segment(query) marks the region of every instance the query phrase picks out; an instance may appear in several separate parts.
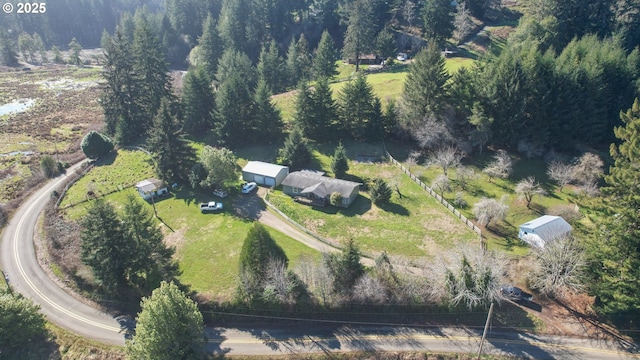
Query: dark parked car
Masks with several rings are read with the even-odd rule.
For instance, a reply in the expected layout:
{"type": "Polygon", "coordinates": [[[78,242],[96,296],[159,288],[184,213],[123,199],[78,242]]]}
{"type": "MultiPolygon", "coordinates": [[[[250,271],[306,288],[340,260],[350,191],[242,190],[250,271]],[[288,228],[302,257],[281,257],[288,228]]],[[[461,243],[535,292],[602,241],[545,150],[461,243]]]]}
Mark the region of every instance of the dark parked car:
{"type": "Polygon", "coordinates": [[[532,295],[525,292],[521,289],[515,286],[511,285],[503,285],[500,289],[502,296],[509,300],[516,301],[532,301],[533,298],[532,295]]]}

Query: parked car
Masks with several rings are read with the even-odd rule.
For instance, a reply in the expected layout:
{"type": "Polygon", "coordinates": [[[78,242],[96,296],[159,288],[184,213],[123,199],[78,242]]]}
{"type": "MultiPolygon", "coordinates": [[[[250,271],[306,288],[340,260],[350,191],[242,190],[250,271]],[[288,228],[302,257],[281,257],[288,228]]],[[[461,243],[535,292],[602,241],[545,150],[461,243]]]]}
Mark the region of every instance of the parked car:
{"type": "Polygon", "coordinates": [[[213,192],[214,195],[220,198],[226,198],[228,196],[228,192],[222,189],[215,189],[213,192]]]}
{"type": "Polygon", "coordinates": [[[200,209],[202,213],[209,212],[214,212],[221,211],[223,208],[223,204],[219,202],[212,202],[214,201],[206,203],[201,203],[200,205],[200,209]]]}
{"type": "Polygon", "coordinates": [[[533,299],[532,295],[525,292],[521,289],[515,286],[511,285],[503,285],[500,289],[502,296],[509,300],[514,301],[532,301],[533,299]]]}
{"type": "Polygon", "coordinates": [[[254,182],[250,182],[242,185],[242,193],[244,194],[248,194],[255,190],[257,188],[257,184],[254,182]]]}

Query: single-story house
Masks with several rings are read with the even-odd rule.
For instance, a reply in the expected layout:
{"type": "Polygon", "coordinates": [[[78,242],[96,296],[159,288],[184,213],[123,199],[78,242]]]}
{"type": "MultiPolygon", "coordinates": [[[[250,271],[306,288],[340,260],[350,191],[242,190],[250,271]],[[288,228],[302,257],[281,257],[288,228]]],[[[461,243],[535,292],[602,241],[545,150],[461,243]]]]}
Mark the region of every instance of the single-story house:
{"type": "Polygon", "coordinates": [[[135,185],[136,189],[143,199],[147,200],[151,200],[152,197],[167,195],[169,191],[166,185],[163,181],[158,179],[151,178],[141,181],[135,185]]]}
{"type": "Polygon", "coordinates": [[[258,161],[249,161],[242,170],[242,177],[244,181],[251,182],[255,182],[256,184],[269,186],[271,187],[275,187],[279,186],[289,173],[289,167],[258,161]]]}
{"type": "Polygon", "coordinates": [[[302,170],[290,173],[282,183],[284,193],[294,197],[302,197],[311,200],[311,204],[325,206],[329,201],[332,193],[337,192],[342,195],[342,202],[340,206],[346,208],[350,206],[359,194],[360,183],[323,176],[315,172],[302,170]]]}
{"type": "Polygon", "coordinates": [[[523,224],[519,228],[519,238],[529,244],[543,249],[545,245],[548,242],[566,235],[570,233],[572,229],[571,225],[560,216],[545,215],[523,224]]]}

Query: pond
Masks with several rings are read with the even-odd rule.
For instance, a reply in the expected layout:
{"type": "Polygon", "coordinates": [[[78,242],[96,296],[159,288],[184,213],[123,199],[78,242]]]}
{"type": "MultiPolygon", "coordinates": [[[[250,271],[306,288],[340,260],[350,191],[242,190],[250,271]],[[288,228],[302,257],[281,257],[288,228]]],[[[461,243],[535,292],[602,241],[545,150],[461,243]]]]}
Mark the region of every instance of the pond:
{"type": "Polygon", "coordinates": [[[25,111],[31,107],[35,104],[35,99],[19,99],[4,105],[0,105],[0,116],[2,116],[13,113],[19,113],[25,111]]]}

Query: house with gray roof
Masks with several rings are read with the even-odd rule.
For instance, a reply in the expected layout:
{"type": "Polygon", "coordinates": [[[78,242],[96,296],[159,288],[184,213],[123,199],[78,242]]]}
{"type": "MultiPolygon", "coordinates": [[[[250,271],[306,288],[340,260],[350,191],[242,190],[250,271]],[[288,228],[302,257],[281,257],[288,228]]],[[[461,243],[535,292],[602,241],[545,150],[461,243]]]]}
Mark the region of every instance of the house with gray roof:
{"type": "Polygon", "coordinates": [[[169,191],[165,183],[161,180],[153,178],[149,178],[142,181],[138,182],[135,186],[138,192],[142,198],[148,201],[153,197],[168,195],[169,191]]]}
{"type": "Polygon", "coordinates": [[[314,172],[302,170],[290,173],[282,183],[283,192],[295,198],[307,198],[312,205],[325,206],[329,203],[329,200],[332,193],[336,192],[342,194],[342,202],[340,206],[345,208],[349,207],[358,196],[361,183],[327,177],[314,172]]]}

